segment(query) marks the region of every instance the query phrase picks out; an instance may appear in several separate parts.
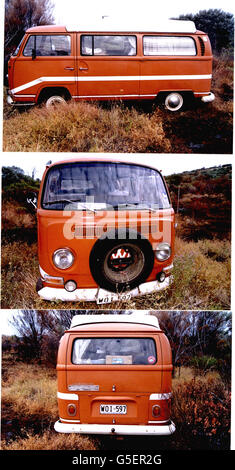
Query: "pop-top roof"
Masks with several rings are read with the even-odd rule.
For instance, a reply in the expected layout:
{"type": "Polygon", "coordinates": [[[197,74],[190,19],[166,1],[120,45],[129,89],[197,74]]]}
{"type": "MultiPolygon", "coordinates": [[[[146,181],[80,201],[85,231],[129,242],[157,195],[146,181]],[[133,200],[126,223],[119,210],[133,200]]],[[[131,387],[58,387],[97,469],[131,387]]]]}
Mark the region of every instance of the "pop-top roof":
{"type": "Polygon", "coordinates": [[[176,33],[195,33],[196,29],[195,25],[193,21],[185,20],[167,20],[158,22],[150,20],[146,22],[144,21],[139,22],[135,21],[122,21],[120,25],[119,20],[113,21],[108,18],[103,19],[103,20],[92,23],[88,21],[84,23],[66,25],[67,32],[77,31],[82,32],[86,31],[95,32],[151,32],[176,33]]]}
{"type": "Polygon", "coordinates": [[[130,314],[102,314],[92,315],[86,314],[88,315],[79,314],[72,317],[70,328],[75,328],[85,324],[106,323],[134,323],[147,325],[152,326],[159,330],[160,330],[158,319],[153,315],[146,313],[142,313],[139,311],[138,313],[130,314]]]}

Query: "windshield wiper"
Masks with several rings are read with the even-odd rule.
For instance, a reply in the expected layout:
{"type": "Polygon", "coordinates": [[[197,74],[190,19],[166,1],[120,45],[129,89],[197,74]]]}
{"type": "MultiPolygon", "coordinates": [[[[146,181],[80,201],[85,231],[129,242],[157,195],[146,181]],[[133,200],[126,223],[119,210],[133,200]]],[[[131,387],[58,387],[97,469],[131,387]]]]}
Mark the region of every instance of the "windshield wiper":
{"type": "MultiPolygon", "coordinates": [[[[59,199],[61,200],[49,201],[44,201],[43,204],[46,205],[51,205],[61,203],[67,203],[71,204],[75,202],[77,202],[81,203],[81,200],[79,199],[74,200],[64,199],[59,199]]],[[[83,210],[91,211],[95,213],[98,212],[94,209],[86,207],[84,204],[81,204],[82,211],[83,210]]]]}
{"type": "Polygon", "coordinates": [[[131,207],[135,206],[140,205],[140,208],[137,209],[142,210],[150,210],[151,212],[155,212],[158,210],[144,204],[138,202],[134,202],[132,203],[121,203],[117,205],[114,205],[113,208],[116,209],[123,207],[131,207]]]}

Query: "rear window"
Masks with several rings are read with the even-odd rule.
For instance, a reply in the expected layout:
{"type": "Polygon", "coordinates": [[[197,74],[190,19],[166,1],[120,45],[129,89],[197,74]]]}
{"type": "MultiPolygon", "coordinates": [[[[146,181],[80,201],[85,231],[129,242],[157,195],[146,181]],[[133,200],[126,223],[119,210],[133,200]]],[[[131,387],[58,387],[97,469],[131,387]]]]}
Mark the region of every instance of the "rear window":
{"type": "Polygon", "coordinates": [[[67,56],[71,54],[71,40],[70,36],[66,35],[33,35],[29,37],[29,38],[24,49],[23,55],[27,57],[32,55],[32,50],[36,50],[36,56],[67,56]]]}
{"type": "Polygon", "coordinates": [[[196,48],[194,39],[190,37],[164,36],[144,36],[143,41],[143,47],[144,55],[149,56],[196,56],[196,48]]]}
{"type": "Polygon", "coordinates": [[[126,365],[130,364],[137,365],[151,365],[157,363],[157,357],[155,341],[151,338],[130,338],[111,337],[107,338],[77,338],[74,340],[72,352],[72,364],[96,364],[119,365],[126,365]]]}

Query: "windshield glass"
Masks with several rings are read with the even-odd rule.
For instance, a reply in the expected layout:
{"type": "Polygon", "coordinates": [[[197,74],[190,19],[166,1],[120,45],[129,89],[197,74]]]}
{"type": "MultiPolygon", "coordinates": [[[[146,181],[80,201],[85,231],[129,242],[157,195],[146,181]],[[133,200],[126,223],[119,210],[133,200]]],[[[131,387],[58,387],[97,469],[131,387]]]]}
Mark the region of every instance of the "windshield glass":
{"type": "Polygon", "coordinates": [[[72,359],[72,364],[98,364],[121,365],[132,364],[139,365],[143,364],[150,365],[155,364],[157,360],[155,341],[151,338],[125,338],[112,337],[108,338],[76,338],[73,344],[72,359]]]}
{"type": "Polygon", "coordinates": [[[153,207],[157,209],[162,209],[170,207],[167,191],[160,173],[156,170],[142,166],[119,163],[87,162],[78,162],[58,165],[51,168],[47,175],[43,190],[42,205],[43,209],[59,210],[66,209],[80,210],[92,208],[95,210],[114,209],[134,209],[145,209],[149,207],[153,207]]]}

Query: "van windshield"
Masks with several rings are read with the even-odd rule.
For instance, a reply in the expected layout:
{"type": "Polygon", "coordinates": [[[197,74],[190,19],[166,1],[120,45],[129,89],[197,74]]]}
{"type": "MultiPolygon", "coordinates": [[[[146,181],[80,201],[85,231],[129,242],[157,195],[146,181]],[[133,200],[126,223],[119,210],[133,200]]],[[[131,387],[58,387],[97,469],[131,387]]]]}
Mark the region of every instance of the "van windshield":
{"type": "Polygon", "coordinates": [[[126,365],[130,364],[137,365],[152,365],[156,363],[157,359],[155,341],[151,338],[133,338],[108,337],[104,338],[77,338],[74,340],[72,354],[72,364],[96,364],[119,365],[126,365]]]}
{"type": "Polygon", "coordinates": [[[48,172],[43,190],[42,205],[43,209],[58,210],[80,210],[93,208],[94,210],[131,209],[145,209],[151,207],[155,209],[160,209],[169,208],[170,204],[166,188],[161,175],[158,171],[150,168],[138,165],[120,163],[100,162],[78,162],[57,165],[52,167],[48,172]]]}

